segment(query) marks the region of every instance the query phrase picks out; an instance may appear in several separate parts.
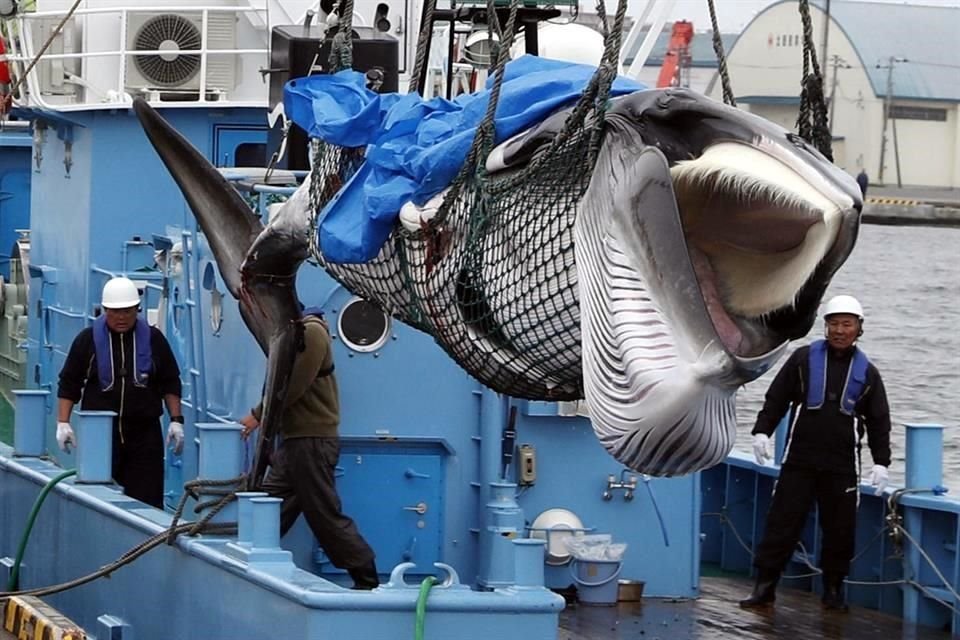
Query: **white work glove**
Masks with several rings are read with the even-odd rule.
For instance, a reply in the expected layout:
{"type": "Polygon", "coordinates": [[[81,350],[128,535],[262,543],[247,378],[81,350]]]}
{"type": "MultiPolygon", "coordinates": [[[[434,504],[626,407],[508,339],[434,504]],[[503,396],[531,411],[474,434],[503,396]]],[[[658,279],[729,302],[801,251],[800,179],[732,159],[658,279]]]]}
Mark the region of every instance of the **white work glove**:
{"type": "Polygon", "coordinates": [[[184,430],[181,424],[177,422],[170,422],[169,424],[166,444],[169,448],[172,446],[174,454],[178,455],[182,452],[184,439],[184,430]]]}
{"type": "Polygon", "coordinates": [[[876,495],[881,495],[883,491],[889,483],[889,474],[888,469],[886,466],[874,464],[869,476],[869,483],[876,488],[876,495]]]}
{"type": "Polygon", "coordinates": [[[56,439],[61,450],[67,453],[71,453],[71,447],[76,445],[76,441],[74,432],[69,422],[57,422],[56,439]]]}
{"type": "Polygon", "coordinates": [[[766,461],[772,458],[769,447],[770,439],[768,435],[761,433],[754,434],[753,449],[757,465],[765,465],[766,461]]]}

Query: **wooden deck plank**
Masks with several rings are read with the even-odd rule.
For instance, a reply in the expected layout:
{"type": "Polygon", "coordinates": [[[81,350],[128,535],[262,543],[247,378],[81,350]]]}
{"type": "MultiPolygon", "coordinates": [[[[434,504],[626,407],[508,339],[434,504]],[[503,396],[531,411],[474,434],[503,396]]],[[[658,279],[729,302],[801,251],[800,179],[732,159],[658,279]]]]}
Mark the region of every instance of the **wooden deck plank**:
{"type": "Polygon", "coordinates": [[[812,638],[854,640],[898,640],[942,640],[951,637],[950,633],[906,624],[900,618],[861,608],[851,608],[849,614],[824,610],[816,595],[794,589],[782,588],[777,591],[777,605],[766,610],[750,611],[739,608],[738,601],[748,593],[751,585],[747,580],[723,577],[703,577],[701,581],[701,597],[694,600],[670,600],[647,598],[638,603],[621,603],[614,607],[571,605],[561,614],[559,640],[720,640],[730,638],[741,640],[770,640],[774,638],[796,640],[812,638]]]}

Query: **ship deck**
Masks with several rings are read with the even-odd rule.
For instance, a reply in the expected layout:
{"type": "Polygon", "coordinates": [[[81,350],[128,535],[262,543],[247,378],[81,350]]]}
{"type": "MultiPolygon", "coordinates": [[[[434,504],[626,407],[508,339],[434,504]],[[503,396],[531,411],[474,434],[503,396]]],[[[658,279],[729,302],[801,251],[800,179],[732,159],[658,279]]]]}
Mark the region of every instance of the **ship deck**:
{"type": "MultiPolygon", "coordinates": [[[[621,603],[614,607],[569,605],[561,614],[558,640],[657,640],[669,638],[679,640],[718,640],[730,638],[741,640],[765,640],[777,638],[810,638],[854,640],[883,638],[887,640],[936,640],[950,638],[950,632],[910,625],[896,617],[853,606],[847,614],[823,610],[816,595],[794,589],[778,589],[776,606],[762,611],[745,611],[738,607],[737,600],[749,591],[750,583],[745,579],[726,577],[702,577],[701,582],[701,595],[698,599],[678,600],[647,598],[635,603],[621,603]]],[[[15,636],[7,633],[0,624],[0,640],[16,640],[15,636]]]]}
{"type": "Polygon", "coordinates": [[[863,608],[851,607],[849,614],[823,610],[817,595],[796,589],[782,588],[778,590],[776,606],[762,611],[748,611],[739,608],[737,601],[749,592],[752,583],[744,579],[725,577],[701,577],[701,597],[694,600],[670,600],[646,598],[636,603],[621,603],[614,607],[581,606],[571,605],[561,613],[559,640],[650,640],[670,638],[680,640],[715,640],[731,638],[742,640],[763,640],[777,638],[813,638],[853,640],[883,638],[887,640],[928,640],[951,638],[950,632],[911,625],[896,617],[863,608]]]}

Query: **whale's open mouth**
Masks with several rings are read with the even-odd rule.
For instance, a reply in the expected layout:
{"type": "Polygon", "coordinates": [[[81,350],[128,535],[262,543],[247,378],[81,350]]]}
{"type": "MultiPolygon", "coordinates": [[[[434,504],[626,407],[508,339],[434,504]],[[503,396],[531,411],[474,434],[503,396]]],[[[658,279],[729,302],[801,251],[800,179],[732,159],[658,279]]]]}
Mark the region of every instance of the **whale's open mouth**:
{"type": "Polygon", "coordinates": [[[785,163],[758,148],[739,143],[725,142],[708,147],[698,159],[676,163],[670,170],[685,241],[703,300],[720,341],[733,356],[753,357],[766,353],[792,337],[785,329],[810,310],[796,306],[806,299],[801,293],[833,247],[846,207],[822,194],[785,163]],[[779,322],[774,327],[767,322],[776,313],[779,322]]]}
{"type": "MultiPolygon", "coordinates": [[[[734,391],[769,370],[791,340],[807,335],[826,285],[853,247],[861,207],[851,177],[837,176],[829,162],[783,135],[775,142],[761,134],[737,138],[720,124],[716,137],[706,124],[697,135],[680,126],[697,143],[686,148],[672,143],[667,128],[656,131],[667,142],[659,143],[638,113],[624,105],[622,117],[609,118],[608,137],[576,222],[576,252],[580,298],[584,385],[594,431],[606,449],[623,464],[651,475],[677,475],[717,464],[728,453],[736,437],[734,391]]],[[[723,124],[752,121],[730,109],[723,124]]]]}

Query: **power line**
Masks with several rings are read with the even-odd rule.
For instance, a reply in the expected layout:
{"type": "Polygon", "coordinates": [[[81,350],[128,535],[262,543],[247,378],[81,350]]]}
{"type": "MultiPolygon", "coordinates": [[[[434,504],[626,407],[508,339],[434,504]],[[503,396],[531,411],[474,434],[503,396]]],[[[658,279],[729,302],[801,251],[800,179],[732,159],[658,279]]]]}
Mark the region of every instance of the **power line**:
{"type": "Polygon", "coordinates": [[[951,64],[938,62],[928,61],[920,61],[912,59],[908,61],[910,64],[914,64],[930,66],[949,68],[953,68],[960,69],[960,64],[951,64]]]}

